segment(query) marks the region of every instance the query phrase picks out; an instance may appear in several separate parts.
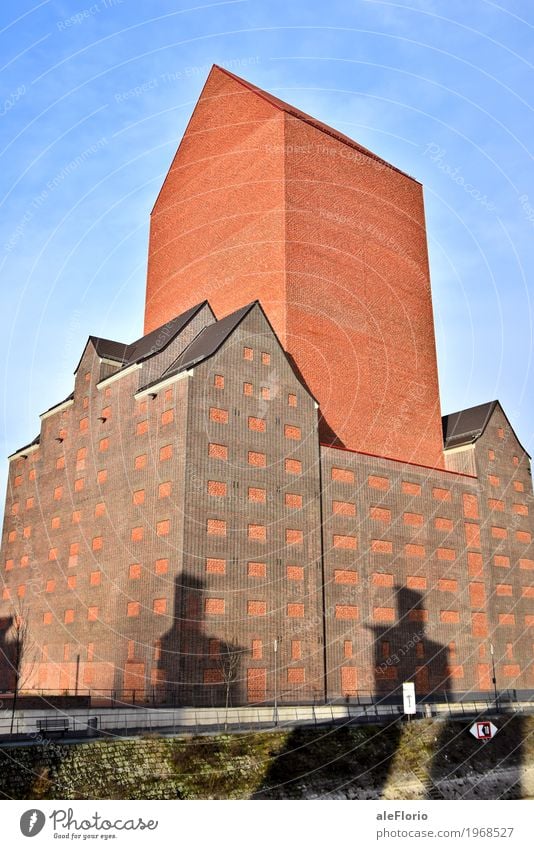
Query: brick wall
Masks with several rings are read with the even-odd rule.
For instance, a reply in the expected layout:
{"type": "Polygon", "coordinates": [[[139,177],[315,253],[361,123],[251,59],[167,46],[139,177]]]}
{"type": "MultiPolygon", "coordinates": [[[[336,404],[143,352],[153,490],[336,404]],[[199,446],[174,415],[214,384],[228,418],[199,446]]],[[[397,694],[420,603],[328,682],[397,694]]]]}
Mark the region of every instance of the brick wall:
{"type": "Polygon", "coordinates": [[[322,449],[327,667],[327,686],[330,699],[350,695],[352,689],[390,693],[415,672],[417,692],[478,692],[492,690],[490,644],[494,645],[499,690],[532,688],[532,596],[530,570],[534,569],[530,539],[532,491],[528,459],[498,407],[483,437],[476,443],[475,454],[479,477],[444,472],[333,449],[322,449]],[[351,546],[339,544],[338,540],[351,540],[351,546]]]}
{"type": "Polygon", "coordinates": [[[348,447],[431,465],[442,465],[441,422],[422,192],[420,184],[374,157],[284,112],[216,67],[210,74],[154,207],[151,223],[145,326],[147,332],[206,296],[220,317],[258,297],[282,342],[295,361],[321,406],[323,436],[335,436],[348,447]]]}
{"type": "MultiPolygon", "coordinates": [[[[316,403],[295,376],[259,308],[255,307],[216,355],[185,375],[139,395],[140,369],[100,382],[101,362],[89,344],[76,375],[74,398],[42,419],[41,444],[11,462],[2,547],[1,644],[9,646],[11,620],[18,610],[29,616],[32,638],[22,685],[59,692],[114,691],[117,695],[203,705],[233,703],[272,701],[276,693],[281,702],[307,702],[326,698],[342,699],[367,692],[392,693],[406,679],[415,679],[418,694],[492,691],[491,644],[499,689],[531,689],[534,610],[532,531],[532,491],[529,462],[499,406],[472,451],[478,478],[323,446],[319,455],[316,403]]],[[[3,687],[13,684],[4,667],[3,687]]]]}

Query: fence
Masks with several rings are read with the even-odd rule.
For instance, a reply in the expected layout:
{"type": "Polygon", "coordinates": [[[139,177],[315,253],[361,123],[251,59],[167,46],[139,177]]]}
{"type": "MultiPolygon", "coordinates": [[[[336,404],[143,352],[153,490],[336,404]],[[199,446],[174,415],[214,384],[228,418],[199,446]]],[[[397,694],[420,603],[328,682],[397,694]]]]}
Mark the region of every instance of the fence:
{"type": "MultiPolygon", "coordinates": [[[[12,738],[40,742],[48,738],[76,739],[94,736],[126,736],[150,732],[171,734],[192,733],[237,732],[310,725],[388,722],[404,717],[400,704],[348,705],[334,704],[268,707],[201,708],[87,708],[35,710],[17,710],[14,717],[13,735],[10,734],[11,714],[5,710],[0,713],[0,737],[5,742],[12,738]],[[57,731],[53,727],[59,715],[68,719],[68,731],[57,731]]],[[[509,712],[534,713],[534,701],[508,702],[504,708],[489,700],[454,703],[418,704],[417,717],[430,716],[441,718],[465,716],[470,717],[492,714],[499,710],[509,712]]]]}

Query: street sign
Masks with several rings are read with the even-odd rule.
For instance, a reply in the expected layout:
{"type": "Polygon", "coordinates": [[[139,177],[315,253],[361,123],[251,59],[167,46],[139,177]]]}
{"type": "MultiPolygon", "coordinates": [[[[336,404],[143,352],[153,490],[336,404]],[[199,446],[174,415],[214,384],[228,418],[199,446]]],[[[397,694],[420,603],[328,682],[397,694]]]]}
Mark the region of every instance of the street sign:
{"type": "Polygon", "coordinates": [[[405,714],[416,714],[415,684],[412,682],[404,682],[402,686],[403,690],[403,708],[405,714]]]}
{"type": "Polygon", "coordinates": [[[494,737],[498,730],[494,724],[490,721],[477,721],[470,727],[470,732],[476,739],[483,740],[489,740],[494,737]]]}

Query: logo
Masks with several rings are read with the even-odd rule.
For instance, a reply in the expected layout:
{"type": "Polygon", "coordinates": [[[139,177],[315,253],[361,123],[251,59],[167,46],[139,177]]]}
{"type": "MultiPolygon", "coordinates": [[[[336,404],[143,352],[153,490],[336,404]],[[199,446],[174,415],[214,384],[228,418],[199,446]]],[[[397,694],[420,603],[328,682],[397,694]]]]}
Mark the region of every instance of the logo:
{"type": "Polygon", "coordinates": [[[20,828],[23,835],[27,837],[33,837],[40,833],[44,826],[46,821],[45,813],[37,809],[31,809],[22,814],[20,821],[20,828]]]}

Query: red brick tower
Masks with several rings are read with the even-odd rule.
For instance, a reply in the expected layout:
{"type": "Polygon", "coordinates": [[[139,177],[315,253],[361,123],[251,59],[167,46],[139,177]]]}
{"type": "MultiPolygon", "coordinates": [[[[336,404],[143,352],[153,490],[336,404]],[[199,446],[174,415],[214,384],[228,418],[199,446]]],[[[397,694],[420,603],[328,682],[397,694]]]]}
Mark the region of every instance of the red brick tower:
{"type": "Polygon", "coordinates": [[[357,450],[427,465],[443,466],[441,419],[422,189],[421,184],[338,132],[216,66],[208,78],[152,212],[144,332],[149,332],[206,297],[219,317],[258,297],[283,343],[321,406],[323,438],[357,450]]]}

